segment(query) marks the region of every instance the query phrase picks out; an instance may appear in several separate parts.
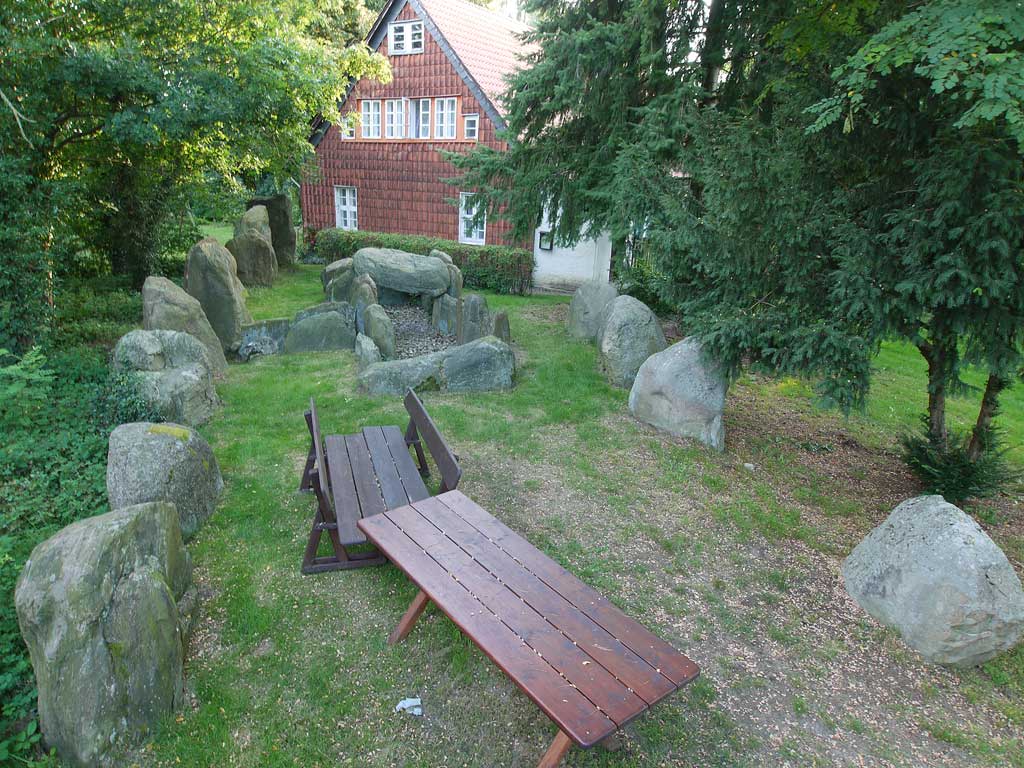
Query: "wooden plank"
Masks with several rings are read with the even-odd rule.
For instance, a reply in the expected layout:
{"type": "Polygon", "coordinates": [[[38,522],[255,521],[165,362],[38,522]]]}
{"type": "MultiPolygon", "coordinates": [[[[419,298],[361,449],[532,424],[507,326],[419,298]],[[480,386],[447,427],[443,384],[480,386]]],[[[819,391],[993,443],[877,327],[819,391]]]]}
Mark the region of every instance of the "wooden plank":
{"type": "Polygon", "coordinates": [[[414,462],[399,428],[395,426],[384,426],[382,430],[385,441],[391,453],[395,465],[410,502],[414,502],[429,498],[430,494],[414,462]]]}
{"type": "Polygon", "coordinates": [[[384,501],[377,483],[372,462],[362,433],[344,436],[346,447],[359,502],[361,517],[366,518],[384,511],[385,507],[384,501]]]}
{"type": "Polygon", "coordinates": [[[454,455],[441,436],[439,431],[422,403],[414,391],[410,389],[406,395],[404,401],[406,409],[417,428],[421,439],[427,446],[441,474],[444,490],[450,490],[456,487],[461,477],[462,472],[454,455]]]}
{"type": "Polygon", "coordinates": [[[372,542],[418,586],[529,698],[577,744],[589,748],[615,731],[616,725],[603,714],[581,693],[566,682],[550,665],[531,650],[504,624],[498,620],[463,587],[453,580],[447,572],[415,544],[384,514],[360,520],[359,526],[372,542]]]}
{"type": "Polygon", "coordinates": [[[316,460],[316,467],[320,484],[321,493],[326,494],[330,494],[326,466],[318,415],[314,399],[310,397],[310,406],[312,433],[316,460]]]}
{"type": "Polygon", "coordinates": [[[399,507],[409,503],[409,498],[403,485],[393,458],[385,440],[381,427],[367,427],[362,429],[362,434],[365,440],[378,482],[380,486],[386,508],[391,509],[399,507]]]}
{"type": "Polygon", "coordinates": [[[436,497],[457,514],[595,622],[678,686],[686,685],[700,673],[695,663],[669,644],[626,615],[605,597],[564,569],[459,491],[454,491],[436,497]]]}
{"type": "Polygon", "coordinates": [[[432,524],[452,538],[472,557],[555,627],[564,633],[595,661],[607,670],[650,705],[677,689],[674,683],[633,652],[549,586],[514,560],[436,498],[431,498],[414,505],[432,524]]]}
{"type": "Polygon", "coordinates": [[[365,537],[356,525],[360,516],[360,508],[344,438],[340,435],[329,435],[325,440],[330,480],[339,537],[344,546],[365,542],[365,537]]]}
{"type": "Polygon", "coordinates": [[[484,605],[619,726],[645,710],[648,704],[635,694],[561,632],[462,549],[457,542],[446,536],[438,537],[439,531],[421,511],[409,506],[384,513],[484,605]]]}

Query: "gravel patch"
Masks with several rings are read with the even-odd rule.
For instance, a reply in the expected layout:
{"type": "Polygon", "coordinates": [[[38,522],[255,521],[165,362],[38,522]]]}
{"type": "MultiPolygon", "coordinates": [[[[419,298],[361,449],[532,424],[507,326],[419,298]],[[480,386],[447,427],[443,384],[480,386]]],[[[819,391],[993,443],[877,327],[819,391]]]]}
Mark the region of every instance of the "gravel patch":
{"type": "Polygon", "coordinates": [[[400,359],[409,358],[446,349],[456,344],[455,336],[446,336],[438,332],[432,327],[430,315],[417,304],[403,304],[384,307],[385,312],[392,321],[396,336],[396,357],[400,359]]]}

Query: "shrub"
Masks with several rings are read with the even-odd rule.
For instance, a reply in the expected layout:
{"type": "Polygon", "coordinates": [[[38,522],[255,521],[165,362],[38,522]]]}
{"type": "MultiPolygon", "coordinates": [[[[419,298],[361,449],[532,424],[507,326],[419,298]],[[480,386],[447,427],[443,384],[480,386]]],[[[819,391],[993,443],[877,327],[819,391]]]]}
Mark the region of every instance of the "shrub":
{"type": "Polygon", "coordinates": [[[142,317],[142,302],[141,293],[131,288],[126,278],[107,275],[87,280],[70,281],[58,287],[56,294],[55,338],[53,344],[68,347],[86,344],[96,344],[113,345],[121,335],[140,325],[142,317]]]}
{"type": "Polygon", "coordinates": [[[34,546],[71,522],[107,511],[106,478],[107,443],[111,429],[123,421],[157,420],[139,397],[134,377],[109,372],[104,349],[82,347],[49,354],[49,358],[36,349],[17,359],[0,349],[0,431],[4,436],[4,450],[0,452],[0,703],[0,755],[16,754],[22,762],[33,748],[35,694],[31,666],[18,628],[13,596],[16,580],[34,546]]]}
{"type": "Polygon", "coordinates": [[[984,439],[986,448],[977,460],[972,461],[968,455],[969,434],[950,433],[947,443],[943,444],[930,438],[927,433],[927,417],[924,417],[925,432],[905,435],[901,438],[904,459],[913,472],[923,483],[927,492],[940,494],[950,503],[958,505],[971,498],[983,498],[999,492],[1009,481],[1011,477],[998,431],[991,428],[984,439]]]}
{"type": "Polygon", "coordinates": [[[525,249],[506,246],[482,245],[469,245],[433,237],[331,229],[317,231],[313,239],[315,254],[326,263],[350,257],[362,247],[377,247],[392,248],[425,255],[434,248],[449,254],[462,271],[465,284],[469,287],[510,294],[527,294],[531,291],[534,262],[532,253],[525,249]]]}

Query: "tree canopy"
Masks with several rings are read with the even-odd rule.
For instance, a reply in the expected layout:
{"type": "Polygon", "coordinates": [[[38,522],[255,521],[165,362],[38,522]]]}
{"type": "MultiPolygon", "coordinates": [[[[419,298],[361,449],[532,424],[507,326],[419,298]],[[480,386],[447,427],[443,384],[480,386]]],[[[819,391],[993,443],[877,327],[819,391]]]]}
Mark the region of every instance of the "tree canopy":
{"type": "MultiPolygon", "coordinates": [[[[319,113],[331,120],[351,77],[389,77],[387,63],[359,42],[369,18],[362,4],[348,0],[230,0],[226,2],[106,0],[20,1],[0,8],[0,148],[11,202],[32,200],[32,206],[6,206],[0,221],[0,240],[21,255],[23,268],[3,269],[4,297],[39,290],[37,274],[31,286],[14,285],[20,272],[48,272],[63,250],[89,248],[110,259],[114,270],[141,282],[151,268],[158,225],[185,186],[207,172],[256,178],[267,173],[282,178],[295,173],[308,151],[309,118],[319,113]]],[[[22,308],[5,304],[0,347],[31,336],[39,318],[26,316],[22,308]]]]}
{"type": "MultiPolygon", "coordinates": [[[[995,395],[1020,370],[1024,305],[1022,131],[1024,8],[1020,2],[935,0],[913,5],[882,0],[768,0],[764,2],[646,0],[534,1],[528,4],[539,23],[529,37],[537,46],[507,89],[509,152],[478,151],[458,160],[462,181],[486,192],[494,215],[506,212],[519,236],[534,229],[544,208],[550,212],[556,237],[570,242],[595,231],[609,230],[622,263],[650,254],[653,288],[733,373],[749,363],[775,372],[813,376],[824,399],[847,408],[860,405],[869,387],[872,359],[882,339],[903,338],[916,345],[929,364],[930,434],[945,441],[945,396],[962,388],[958,372],[966,361],[987,368],[995,395]]],[[[978,434],[986,430],[992,415],[981,408],[978,434]]]]}

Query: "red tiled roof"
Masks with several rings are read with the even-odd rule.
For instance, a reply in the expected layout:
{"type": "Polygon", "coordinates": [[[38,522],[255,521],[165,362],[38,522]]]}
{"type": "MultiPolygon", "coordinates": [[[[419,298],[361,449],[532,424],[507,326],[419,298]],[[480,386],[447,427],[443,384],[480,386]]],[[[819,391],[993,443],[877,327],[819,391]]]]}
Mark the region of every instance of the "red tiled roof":
{"type": "Polygon", "coordinates": [[[526,24],[464,0],[419,0],[420,4],[436,25],[453,50],[493,104],[504,115],[505,111],[499,97],[506,88],[505,78],[520,67],[519,58],[533,48],[518,38],[530,28],[526,24]]]}

